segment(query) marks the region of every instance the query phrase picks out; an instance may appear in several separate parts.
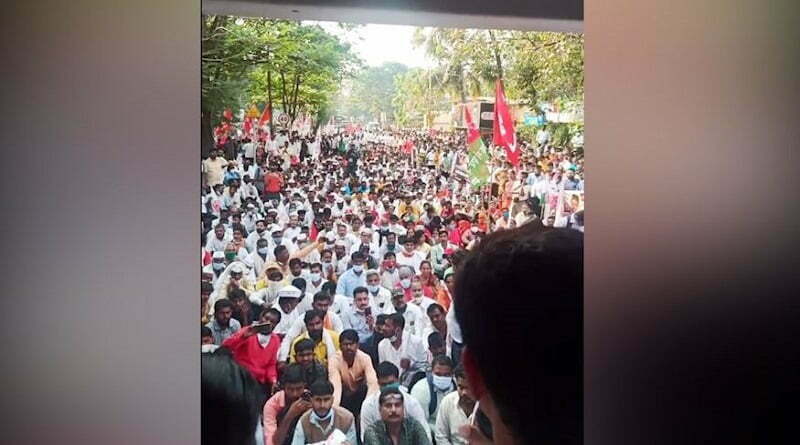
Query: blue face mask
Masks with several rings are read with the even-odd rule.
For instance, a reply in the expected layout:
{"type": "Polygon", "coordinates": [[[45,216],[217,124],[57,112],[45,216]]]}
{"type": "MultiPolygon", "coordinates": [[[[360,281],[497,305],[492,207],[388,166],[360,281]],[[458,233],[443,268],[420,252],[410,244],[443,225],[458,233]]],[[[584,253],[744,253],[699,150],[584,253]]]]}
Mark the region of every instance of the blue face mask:
{"type": "Polygon", "coordinates": [[[333,410],[329,409],[327,414],[324,417],[320,417],[312,408],[311,413],[311,417],[317,421],[318,422],[327,421],[331,420],[331,419],[333,415],[333,410]]]}

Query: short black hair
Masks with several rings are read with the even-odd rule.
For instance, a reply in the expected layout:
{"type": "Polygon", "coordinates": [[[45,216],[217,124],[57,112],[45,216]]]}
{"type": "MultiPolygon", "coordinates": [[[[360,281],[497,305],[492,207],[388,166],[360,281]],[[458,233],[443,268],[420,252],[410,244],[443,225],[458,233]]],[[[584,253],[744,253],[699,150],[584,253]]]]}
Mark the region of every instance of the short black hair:
{"type": "Polygon", "coordinates": [[[343,340],[347,340],[353,343],[359,344],[359,338],[358,334],[355,330],[351,329],[347,329],[343,331],[342,331],[340,335],[339,336],[339,340],[340,344],[343,340]]]}
{"type": "MultiPolygon", "coordinates": [[[[297,277],[299,278],[294,278],[290,284],[303,292],[305,291],[307,284],[306,280],[301,277],[297,277]]],[[[301,298],[302,300],[302,296],[301,294],[301,298]]]]}
{"type": "Polygon", "coordinates": [[[322,285],[321,290],[321,292],[324,292],[328,294],[331,298],[332,299],[334,294],[335,294],[337,284],[335,282],[331,281],[327,281],[322,285]]]}
{"type": "Polygon", "coordinates": [[[304,323],[307,324],[315,318],[319,318],[323,320],[324,320],[325,316],[325,313],[319,310],[313,309],[307,310],[304,316],[304,323]]]}
{"type": "Polygon", "coordinates": [[[395,327],[400,326],[398,327],[404,328],[405,324],[405,321],[404,316],[398,313],[393,313],[388,315],[387,321],[391,321],[392,323],[395,327]]]}
{"type": "Polygon", "coordinates": [[[384,255],[384,260],[387,260],[391,258],[396,258],[396,254],[392,252],[386,252],[384,255]]]}
{"type": "Polygon", "coordinates": [[[354,261],[358,260],[361,261],[365,260],[365,255],[359,251],[355,251],[351,256],[351,260],[354,261]]]}
{"type": "Polygon", "coordinates": [[[208,294],[210,295],[214,290],[214,288],[212,284],[208,282],[201,282],[201,294],[208,294]]]}
{"type": "Polygon", "coordinates": [[[295,265],[301,265],[302,263],[301,259],[299,258],[291,258],[288,264],[291,267],[295,265]]]}
{"type": "Polygon", "coordinates": [[[379,363],[376,369],[376,375],[378,379],[390,376],[397,378],[399,378],[399,370],[396,365],[387,361],[379,363]]]}
{"type": "Polygon", "coordinates": [[[301,383],[305,383],[305,375],[303,369],[301,365],[297,363],[292,363],[287,365],[283,372],[280,380],[283,385],[301,383]]]}
{"type": "Polygon", "coordinates": [[[244,291],[245,290],[239,289],[241,288],[237,288],[232,290],[231,290],[228,296],[228,298],[232,301],[236,300],[237,299],[244,299],[247,297],[244,291]]]}
{"type": "Polygon", "coordinates": [[[429,334],[426,340],[429,348],[438,348],[444,346],[444,340],[439,332],[433,332],[429,334]]]}
{"type": "Polygon", "coordinates": [[[282,244],[275,247],[273,252],[275,257],[276,257],[283,252],[286,251],[288,252],[288,248],[282,244]]]}
{"type": "Polygon", "coordinates": [[[378,325],[384,325],[389,315],[387,314],[380,314],[376,317],[375,322],[378,325]]]}
{"type": "Polygon", "coordinates": [[[294,345],[294,350],[296,354],[302,352],[306,351],[311,350],[313,351],[315,346],[314,341],[309,338],[304,339],[300,340],[294,345]]]}
{"type": "Polygon", "coordinates": [[[363,286],[357,286],[353,291],[353,296],[355,297],[356,294],[363,293],[368,294],[368,292],[369,292],[367,288],[363,286]]]}
{"type": "Polygon", "coordinates": [[[230,355],[222,354],[201,354],[201,441],[205,444],[239,445],[252,443],[261,409],[264,402],[263,390],[249,372],[236,363],[230,355]]]}
{"type": "Polygon", "coordinates": [[[216,301],[214,305],[214,311],[215,313],[225,308],[233,308],[233,303],[229,300],[225,298],[216,301]]]}
{"type": "Polygon", "coordinates": [[[469,252],[457,268],[454,293],[456,317],[461,329],[465,347],[472,355],[486,388],[491,394],[498,408],[500,416],[516,436],[535,442],[579,444],[583,408],[582,375],[583,334],[582,327],[583,265],[583,234],[577,230],[545,227],[538,223],[530,223],[517,228],[493,232],[486,236],[478,247],[469,252]],[[496,366],[522,350],[536,366],[496,366]],[[490,304],[498,294],[503,296],[505,304],[490,304]],[[545,281],[530,280],[530,276],[547,276],[545,281]]]}
{"type": "Polygon", "coordinates": [[[398,388],[393,387],[389,387],[381,390],[379,394],[379,405],[383,404],[387,397],[392,396],[399,396],[402,402],[404,401],[404,397],[402,393],[398,388]]]}
{"type": "Polygon", "coordinates": [[[322,300],[327,300],[332,301],[332,296],[328,293],[324,291],[320,291],[313,295],[313,302],[318,302],[322,300]]]}
{"type": "Polygon", "coordinates": [[[201,329],[201,338],[204,337],[211,337],[214,335],[213,334],[212,330],[208,327],[206,326],[202,326],[201,329]]]}
{"type": "Polygon", "coordinates": [[[451,358],[446,355],[437,355],[437,356],[433,358],[431,365],[433,368],[437,365],[446,366],[450,368],[452,371],[453,365],[454,367],[453,362],[451,358]]]}
{"type": "Polygon", "coordinates": [[[466,378],[466,374],[465,369],[463,365],[463,363],[459,363],[454,370],[453,373],[454,378],[462,378],[462,379],[466,378]]]}
{"type": "Polygon", "coordinates": [[[282,313],[277,309],[273,307],[269,307],[262,310],[262,312],[258,316],[262,317],[266,314],[270,313],[276,316],[279,323],[282,318],[282,313]]]}
{"type": "Polygon", "coordinates": [[[434,310],[438,310],[443,313],[445,313],[444,307],[437,303],[431,303],[428,307],[426,311],[426,312],[429,316],[434,310]]]}
{"type": "Polygon", "coordinates": [[[333,385],[326,379],[317,379],[310,385],[309,390],[313,396],[318,396],[333,395],[334,389],[333,385]]]}

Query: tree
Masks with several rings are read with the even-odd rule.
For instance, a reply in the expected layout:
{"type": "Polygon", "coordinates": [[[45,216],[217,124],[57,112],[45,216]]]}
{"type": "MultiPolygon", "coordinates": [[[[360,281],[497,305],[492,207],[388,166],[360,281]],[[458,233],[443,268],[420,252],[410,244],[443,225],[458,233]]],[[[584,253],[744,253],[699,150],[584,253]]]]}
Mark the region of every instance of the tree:
{"type": "Polygon", "coordinates": [[[276,109],[275,105],[288,114],[292,122],[302,112],[314,114],[326,106],[336,94],[343,79],[353,74],[360,62],[351,51],[350,46],[316,25],[306,25],[293,21],[257,18],[249,19],[234,19],[222,16],[204,16],[202,34],[201,124],[204,156],[213,143],[212,129],[225,107],[240,108],[247,103],[258,103],[276,109]]]}

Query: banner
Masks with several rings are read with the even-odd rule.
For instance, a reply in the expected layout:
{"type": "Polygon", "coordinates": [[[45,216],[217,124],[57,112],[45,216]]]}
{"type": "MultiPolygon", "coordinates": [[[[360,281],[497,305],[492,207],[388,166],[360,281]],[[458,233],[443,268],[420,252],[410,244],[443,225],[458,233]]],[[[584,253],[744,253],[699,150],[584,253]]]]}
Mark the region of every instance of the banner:
{"type": "Polygon", "coordinates": [[[545,202],[542,220],[546,225],[549,218],[553,218],[553,227],[567,227],[572,215],[576,212],[584,209],[584,191],[570,190],[572,191],[562,191],[555,193],[549,193],[545,195],[545,202]]]}
{"type": "Polygon", "coordinates": [[[465,120],[467,127],[467,141],[468,157],[466,169],[469,174],[471,184],[473,188],[479,188],[487,183],[490,175],[488,165],[490,155],[480,135],[480,131],[475,122],[468,107],[465,107],[465,120]]]}

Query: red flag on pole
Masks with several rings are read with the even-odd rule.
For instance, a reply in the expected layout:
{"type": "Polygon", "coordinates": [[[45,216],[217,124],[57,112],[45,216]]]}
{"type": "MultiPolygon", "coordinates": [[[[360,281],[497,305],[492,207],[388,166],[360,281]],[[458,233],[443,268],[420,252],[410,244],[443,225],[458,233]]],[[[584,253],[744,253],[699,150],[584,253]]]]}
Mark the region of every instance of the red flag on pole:
{"type": "Polygon", "coordinates": [[[245,118],[243,125],[243,131],[244,135],[249,137],[251,134],[253,129],[252,122],[251,118],[249,116],[245,118]]]}
{"type": "Polygon", "coordinates": [[[258,121],[258,127],[260,128],[262,127],[269,121],[271,112],[270,113],[269,105],[266,105],[264,110],[261,116],[258,121]]]}
{"type": "Polygon", "coordinates": [[[519,163],[519,150],[517,144],[514,126],[504,91],[502,80],[498,79],[496,85],[496,94],[494,110],[493,135],[493,144],[504,147],[509,161],[516,167],[519,163]]]}

